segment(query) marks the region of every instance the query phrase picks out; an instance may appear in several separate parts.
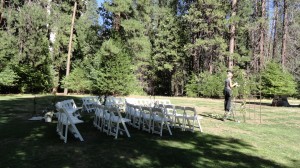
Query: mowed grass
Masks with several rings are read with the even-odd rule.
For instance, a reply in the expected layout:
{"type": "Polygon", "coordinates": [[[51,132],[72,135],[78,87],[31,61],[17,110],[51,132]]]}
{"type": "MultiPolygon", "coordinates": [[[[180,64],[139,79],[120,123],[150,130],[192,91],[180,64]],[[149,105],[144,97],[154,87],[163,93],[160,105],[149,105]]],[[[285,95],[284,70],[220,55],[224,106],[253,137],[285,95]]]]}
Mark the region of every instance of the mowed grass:
{"type": "MultiPolygon", "coordinates": [[[[93,167],[250,167],[300,167],[300,110],[298,106],[288,107],[273,107],[269,105],[272,100],[265,100],[260,104],[259,100],[248,100],[246,107],[246,122],[243,122],[242,114],[237,110],[236,118],[240,123],[230,120],[223,122],[219,120],[223,113],[223,100],[179,97],[155,97],[155,99],[170,99],[173,104],[185,106],[195,106],[199,115],[203,116],[202,125],[204,133],[196,132],[185,132],[178,129],[172,129],[173,135],[171,136],[165,131],[163,137],[145,132],[128,126],[132,138],[121,136],[116,140],[112,137],[98,131],[92,124],[93,116],[85,114],[83,118],[85,122],[77,126],[85,141],[81,142],[70,135],[65,145],[56,132],[56,121],[49,123],[28,120],[34,112],[34,100],[32,95],[9,95],[11,96],[0,96],[0,167],[93,167]]],[[[36,112],[39,113],[52,103],[53,96],[38,95],[36,99],[36,112]]],[[[73,98],[79,107],[81,105],[80,96],[56,96],[55,101],[73,98]]],[[[293,99],[292,104],[299,105],[299,101],[293,99]]]]}

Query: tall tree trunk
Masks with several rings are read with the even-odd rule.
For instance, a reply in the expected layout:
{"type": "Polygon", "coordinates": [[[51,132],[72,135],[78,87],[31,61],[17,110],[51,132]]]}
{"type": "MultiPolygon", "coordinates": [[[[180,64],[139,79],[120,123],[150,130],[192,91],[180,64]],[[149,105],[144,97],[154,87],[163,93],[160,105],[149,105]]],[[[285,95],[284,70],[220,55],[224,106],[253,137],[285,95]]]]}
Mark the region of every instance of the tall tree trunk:
{"type": "Polygon", "coordinates": [[[4,8],[4,0],[1,0],[0,7],[0,28],[2,26],[2,22],[3,18],[2,15],[4,8]]]}
{"type": "MultiPolygon", "coordinates": [[[[229,52],[230,54],[228,60],[228,67],[231,71],[233,67],[233,60],[232,56],[233,57],[235,42],[235,25],[234,21],[231,25],[230,30],[230,37],[229,52]]],[[[235,17],[236,15],[236,5],[237,1],[236,0],[232,0],[232,12],[231,17],[235,17]]]]}
{"type": "Polygon", "coordinates": [[[260,25],[260,52],[259,53],[260,57],[260,63],[259,68],[261,69],[264,64],[264,48],[265,32],[265,24],[264,22],[266,10],[265,12],[266,1],[265,0],[261,0],[261,18],[263,19],[260,25]]]}
{"type": "MultiPolygon", "coordinates": [[[[71,27],[70,34],[69,44],[68,53],[67,63],[66,78],[69,75],[70,71],[70,61],[72,49],[72,42],[73,36],[73,32],[75,17],[77,6],[77,2],[75,1],[73,12],[71,27]]],[[[68,88],[65,88],[64,91],[64,95],[67,95],[68,93],[68,88]]]]}
{"type": "Polygon", "coordinates": [[[277,39],[277,31],[278,15],[278,4],[277,0],[274,0],[275,13],[274,14],[274,24],[273,31],[274,29],[273,34],[273,45],[272,58],[275,59],[276,55],[277,39]]]}
{"type": "Polygon", "coordinates": [[[287,6],[287,0],[284,0],[283,13],[284,16],[282,17],[284,18],[283,23],[283,30],[282,45],[281,56],[282,66],[285,67],[286,57],[286,43],[287,39],[288,27],[288,21],[287,8],[288,4],[287,6]]]}
{"type": "Polygon", "coordinates": [[[113,24],[113,28],[118,32],[120,28],[121,20],[121,14],[119,13],[115,13],[114,15],[113,24]]]}

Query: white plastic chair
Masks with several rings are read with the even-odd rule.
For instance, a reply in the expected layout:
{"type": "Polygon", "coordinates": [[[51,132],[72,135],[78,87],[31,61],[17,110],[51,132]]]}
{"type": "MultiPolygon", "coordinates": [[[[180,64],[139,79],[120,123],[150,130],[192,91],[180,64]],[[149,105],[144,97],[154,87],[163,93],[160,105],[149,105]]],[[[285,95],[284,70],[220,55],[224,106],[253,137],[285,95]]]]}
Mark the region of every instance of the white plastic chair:
{"type": "Polygon", "coordinates": [[[198,115],[197,115],[195,107],[185,107],[185,114],[184,119],[185,117],[184,126],[184,130],[189,130],[193,132],[194,132],[195,128],[197,128],[202,132],[202,128],[200,123],[200,119],[204,118],[202,117],[198,115]],[[196,121],[197,126],[198,127],[196,127],[195,123],[196,121]]]}
{"type": "Polygon", "coordinates": [[[102,132],[103,128],[104,112],[105,109],[103,105],[94,105],[95,113],[94,119],[93,121],[93,125],[97,128],[102,132]]]}
{"type": "Polygon", "coordinates": [[[77,117],[80,117],[79,109],[80,110],[83,108],[81,107],[77,107],[77,106],[74,101],[73,99],[68,99],[70,100],[65,100],[61,102],[60,101],[61,105],[60,106],[65,109],[68,113],[73,115],[77,117]]]}
{"type": "Polygon", "coordinates": [[[174,110],[175,122],[174,120],[173,126],[177,128],[181,128],[182,131],[184,129],[185,115],[185,111],[184,113],[185,108],[182,106],[174,106],[174,110]]]}
{"type": "Polygon", "coordinates": [[[110,112],[108,110],[109,108],[108,107],[104,107],[103,112],[102,127],[102,131],[108,134],[109,136],[110,127],[111,129],[110,124],[110,112]]]}
{"type": "Polygon", "coordinates": [[[145,131],[149,132],[149,133],[151,132],[152,120],[152,115],[151,108],[149,107],[143,107],[139,106],[139,110],[141,111],[142,125],[142,130],[145,131]]]}
{"type": "Polygon", "coordinates": [[[132,125],[135,129],[136,128],[140,129],[141,128],[142,120],[142,111],[140,107],[141,106],[137,106],[133,105],[132,108],[132,125]]]}
{"type": "Polygon", "coordinates": [[[116,140],[118,137],[118,135],[120,131],[125,131],[127,136],[130,137],[130,135],[125,123],[131,122],[129,121],[131,120],[122,117],[118,108],[114,107],[113,107],[109,109],[110,117],[110,124],[109,135],[113,135],[115,138],[116,140]]]}
{"type": "Polygon", "coordinates": [[[82,111],[84,111],[88,112],[88,113],[96,111],[95,110],[95,106],[93,105],[97,104],[99,105],[101,104],[99,100],[99,97],[97,96],[93,96],[89,97],[86,97],[82,98],[82,103],[83,101],[82,107],[82,111]]]}
{"type": "Polygon", "coordinates": [[[81,135],[76,126],[76,124],[83,123],[83,121],[78,119],[78,118],[71,115],[69,114],[71,113],[67,112],[65,108],[59,108],[58,111],[60,114],[58,115],[57,130],[58,133],[61,139],[64,140],[65,143],[67,143],[68,132],[70,131],[75,136],[73,137],[78,138],[81,140],[79,141],[84,141],[81,135]]]}
{"type": "Polygon", "coordinates": [[[165,113],[163,109],[164,108],[153,108],[151,109],[152,113],[152,128],[151,126],[152,133],[156,133],[160,135],[161,136],[162,136],[163,130],[166,125],[167,130],[168,130],[170,135],[172,135],[171,129],[170,129],[168,121],[170,120],[167,117],[166,119],[165,113]]]}
{"type": "Polygon", "coordinates": [[[164,110],[165,114],[168,119],[168,120],[170,123],[171,127],[174,127],[175,123],[175,109],[174,105],[170,104],[165,104],[167,105],[163,105],[164,110]]]}

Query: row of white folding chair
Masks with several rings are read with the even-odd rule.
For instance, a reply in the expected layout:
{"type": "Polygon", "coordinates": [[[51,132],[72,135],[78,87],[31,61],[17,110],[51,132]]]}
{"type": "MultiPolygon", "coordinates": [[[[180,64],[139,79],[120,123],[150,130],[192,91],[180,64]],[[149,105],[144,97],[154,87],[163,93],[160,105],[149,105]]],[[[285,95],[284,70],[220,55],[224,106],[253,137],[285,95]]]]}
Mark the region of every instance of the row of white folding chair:
{"type": "Polygon", "coordinates": [[[81,135],[76,126],[76,124],[83,123],[83,121],[79,119],[78,120],[78,116],[74,116],[73,113],[68,112],[66,108],[61,105],[65,102],[59,102],[56,104],[56,108],[58,112],[57,118],[58,118],[57,124],[57,128],[56,130],[62,140],[64,140],[65,143],[67,143],[68,132],[70,131],[74,136],[75,138],[79,138],[81,142],[83,139],[81,135]]]}
{"type": "Polygon", "coordinates": [[[85,111],[89,113],[92,112],[96,111],[95,110],[94,104],[99,104],[99,105],[101,104],[99,100],[99,97],[97,96],[89,96],[91,97],[86,97],[82,98],[82,103],[83,101],[82,108],[83,108],[82,111],[85,111]]]}
{"type": "Polygon", "coordinates": [[[140,109],[141,113],[142,130],[144,130],[150,133],[150,132],[159,134],[161,137],[163,133],[163,129],[166,128],[171,136],[172,134],[169,124],[170,120],[166,117],[165,112],[163,108],[151,107],[143,107],[139,106],[139,111],[140,109]]]}
{"type": "Polygon", "coordinates": [[[193,133],[196,127],[197,128],[202,132],[202,129],[200,121],[203,118],[197,114],[195,107],[176,106],[172,105],[162,105],[160,104],[159,106],[164,108],[167,116],[171,121],[171,126],[180,128],[183,130],[191,130],[193,133]],[[198,125],[195,125],[195,121],[196,123],[198,125]]]}
{"type": "Polygon", "coordinates": [[[134,127],[149,132],[156,133],[162,136],[163,130],[165,127],[169,132],[171,136],[172,134],[169,125],[170,120],[166,117],[165,112],[162,108],[149,107],[136,105],[131,104],[127,103],[126,106],[126,117],[131,120],[130,124],[134,127]]]}
{"type": "Polygon", "coordinates": [[[116,107],[120,109],[121,110],[125,111],[125,103],[123,99],[121,98],[116,97],[112,96],[108,96],[107,98],[106,96],[105,105],[105,106],[110,107],[116,107]]]}
{"type": "Polygon", "coordinates": [[[151,107],[153,107],[159,104],[171,104],[170,100],[166,99],[144,99],[130,98],[126,98],[126,103],[137,105],[151,107]]]}
{"type": "Polygon", "coordinates": [[[125,131],[127,136],[130,137],[130,135],[125,123],[131,122],[130,121],[130,120],[126,118],[123,118],[121,114],[119,109],[116,107],[108,107],[101,105],[95,105],[96,110],[95,113],[95,117],[93,122],[94,126],[98,128],[101,132],[104,132],[108,134],[109,135],[113,135],[117,140],[119,132],[124,131],[125,131]]]}
{"type": "Polygon", "coordinates": [[[133,104],[127,103],[126,102],[126,107],[125,114],[126,112],[125,118],[129,119],[132,122],[128,123],[135,128],[136,128],[140,129],[141,127],[141,112],[140,107],[133,104]]]}

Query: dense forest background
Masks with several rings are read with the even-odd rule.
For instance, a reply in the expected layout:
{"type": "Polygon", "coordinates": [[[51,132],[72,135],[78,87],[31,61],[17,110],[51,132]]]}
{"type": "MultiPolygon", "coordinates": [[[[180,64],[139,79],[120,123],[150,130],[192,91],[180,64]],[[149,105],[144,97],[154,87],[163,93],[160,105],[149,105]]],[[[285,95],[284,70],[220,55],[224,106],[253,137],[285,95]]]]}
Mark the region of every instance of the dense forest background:
{"type": "Polygon", "coordinates": [[[300,73],[300,0],[125,0],[106,0],[99,9],[96,0],[0,0],[0,93],[44,93],[67,92],[117,95],[140,94],[205,97],[222,97],[226,70],[232,70],[235,75],[233,80],[238,82],[240,86],[234,93],[243,96],[262,94],[264,96],[284,95],[295,96],[299,93],[300,73]]]}

